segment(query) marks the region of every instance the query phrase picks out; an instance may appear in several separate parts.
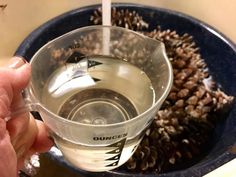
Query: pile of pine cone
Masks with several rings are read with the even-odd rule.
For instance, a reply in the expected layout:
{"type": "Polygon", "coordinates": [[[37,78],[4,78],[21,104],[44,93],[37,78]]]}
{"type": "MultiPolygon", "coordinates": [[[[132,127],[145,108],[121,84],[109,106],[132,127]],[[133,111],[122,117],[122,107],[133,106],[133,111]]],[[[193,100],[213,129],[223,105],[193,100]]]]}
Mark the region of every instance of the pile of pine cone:
{"type": "MultiPolygon", "coordinates": [[[[207,69],[207,65],[201,57],[199,50],[194,41],[193,37],[188,34],[179,35],[173,30],[161,30],[161,26],[149,32],[141,32],[148,31],[148,25],[139,14],[134,11],[124,10],[119,10],[112,8],[112,25],[120,26],[140,32],[152,38],[162,41],[165,45],[167,54],[172,64],[174,75],[174,82],[170,93],[149,129],[147,131],[145,136],[134,154],[122,168],[132,171],[139,172],[143,172],[150,171],[159,173],[186,166],[203,155],[206,151],[206,145],[209,149],[209,139],[213,132],[216,124],[219,119],[216,115],[220,113],[226,113],[233,101],[233,97],[227,95],[218,88],[209,74],[207,69]]],[[[101,8],[94,11],[91,21],[95,24],[101,24],[102,20],[101,15],[101,8]]]]}

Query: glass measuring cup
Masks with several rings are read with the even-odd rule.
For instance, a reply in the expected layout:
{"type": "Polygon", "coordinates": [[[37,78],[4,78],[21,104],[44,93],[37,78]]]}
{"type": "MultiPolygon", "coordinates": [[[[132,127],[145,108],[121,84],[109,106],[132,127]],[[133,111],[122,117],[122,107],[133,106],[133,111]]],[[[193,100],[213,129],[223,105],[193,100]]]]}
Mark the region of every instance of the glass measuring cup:
{"type": "Polygon", "coordinates": [[[146,37],[135,32],[119,27],[97,26],[89,26],[72,31],[50,42],[41,48],[31,59],[32,70],[32,74],[30,86],[26,90],[26,100],[31,110],[38,111],[51,132],[57,146],[61,151],[66,159],[75,166],[84,170],[91,171],[104,171],[111,170],[125,163],[130,157],[136,149],[144,134],[170,90],[173,78],[171,64],[166,56],[163,43],[146,37]]]}

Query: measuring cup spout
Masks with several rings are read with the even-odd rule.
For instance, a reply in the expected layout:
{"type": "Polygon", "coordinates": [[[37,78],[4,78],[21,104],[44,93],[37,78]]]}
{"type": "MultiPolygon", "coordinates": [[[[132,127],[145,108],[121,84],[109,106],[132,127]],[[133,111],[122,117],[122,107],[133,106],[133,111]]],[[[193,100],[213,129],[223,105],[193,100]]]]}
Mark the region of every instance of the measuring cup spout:
{"type": "Polygon", "coordinates": [[[159,54],[158,55],[158,57],[164,57],[165,61],[169,62],[167,63],[170,64],[169,60],[166,54],[165,44],[162,42],[156,39],[155,39],[145,36],[144,38],[146,46],[147,49],[151,51],[149,52],[154,54],[153,55],[159,54]]]}

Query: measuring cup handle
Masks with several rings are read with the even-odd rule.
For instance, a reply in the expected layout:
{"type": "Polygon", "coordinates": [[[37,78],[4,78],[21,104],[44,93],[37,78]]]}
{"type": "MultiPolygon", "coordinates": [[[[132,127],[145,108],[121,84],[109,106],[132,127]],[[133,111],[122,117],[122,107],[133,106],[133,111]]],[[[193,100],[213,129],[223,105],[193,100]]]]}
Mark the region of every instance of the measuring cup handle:
{"type": "Polygon", "coordinates": [[[5,121],[8,121],[13,118],[24,113],[26,113],[31,111],[35,111],[39,110],[37,109],[39,105],[40,104],[32,102],[27,93],[28,92],[24,90],[22,93],[22,96],[24,101],[21,106],[18,107],[12,110],[11,111],[8,116],[4,117],[5,121]]]}

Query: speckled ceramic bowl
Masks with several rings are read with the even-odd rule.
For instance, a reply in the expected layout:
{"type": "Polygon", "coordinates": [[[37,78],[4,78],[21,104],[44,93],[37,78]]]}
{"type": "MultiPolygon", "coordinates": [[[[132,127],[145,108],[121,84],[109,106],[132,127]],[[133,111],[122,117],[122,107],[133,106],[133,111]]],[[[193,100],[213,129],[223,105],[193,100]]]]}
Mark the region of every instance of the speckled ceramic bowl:
{"type": "MultiPolygon", "coordinates": [[[[168,10],[134,4],[114,4],[118,8],[126,8],[137,12],[150,24],[149,29],[151,30],[159,25],[164,29],[176,30],[178,34],[188,33],[193,36],[197,44],[200,48],[201,55],[205,60],[209,68],[209,70],[218,84],[220,84],[223,90],[230,95],[236,96],[236,46],[222,34],[208,25],[196,19],[181,13],[168,10]]],[[[209,149],[209,153],[200,161],[190,167],[176,171],[160,174],[151,173],[140,174],[117,170],[103,173],[91,173],[82,171],[74,168],[64,161],[62,157],[53,151],[49,152],[49,156],[55,160],[55,163],[60,163],[67,166],[72,170],[76,171],[82,176],[94,176],[98,177],[103,176],[116,177],[120,176],[151,177],[157,176],[166,177],[197,177],[203,175],[225,163],[236,156],[236,155],[230,152],[230,148],[236,143],[236,104],[234,104],[225,121],[218,124],[215,130],[214,135],[211,141],[214,145],[213,148],[209,149]]],[[[15,53],[24,57],[29,61],[31,58],[38,49],[49,41],[65,33],[77,28],[88,25],[91,25],[90,17],[93,12],[98,6],[95,5],[74,10],[61,15],[45,23],[30,34],[22,43],[15,53]]]]}

